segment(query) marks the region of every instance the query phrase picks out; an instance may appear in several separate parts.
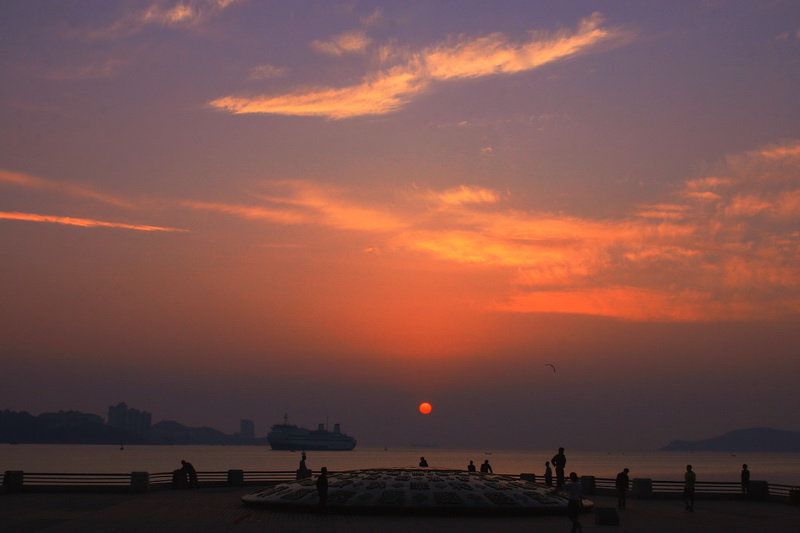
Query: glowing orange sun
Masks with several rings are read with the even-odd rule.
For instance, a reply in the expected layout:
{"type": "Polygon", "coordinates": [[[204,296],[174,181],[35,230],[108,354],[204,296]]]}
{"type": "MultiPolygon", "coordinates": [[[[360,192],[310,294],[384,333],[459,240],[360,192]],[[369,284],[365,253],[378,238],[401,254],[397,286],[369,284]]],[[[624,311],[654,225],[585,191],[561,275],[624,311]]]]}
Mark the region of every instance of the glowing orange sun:
{"type": "Polygon", "coordinates": [[[432,408],[431,404],[427,402],[424,402],[419,405],[419,409],[420,413],[424,414],[428,414],[431,412],[432,408]]]}

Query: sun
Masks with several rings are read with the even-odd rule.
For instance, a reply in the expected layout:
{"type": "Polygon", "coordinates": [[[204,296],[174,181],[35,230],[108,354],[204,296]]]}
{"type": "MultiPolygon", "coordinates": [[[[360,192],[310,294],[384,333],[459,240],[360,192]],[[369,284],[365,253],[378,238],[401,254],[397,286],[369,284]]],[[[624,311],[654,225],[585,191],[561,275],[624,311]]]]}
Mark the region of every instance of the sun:
{"type": "Polygon", "coordinates": [[[420,413],[424,414],[428,414],[431,412],[432,408],[431,404],[427,402],[424,402],[419,405],[419,409],[420,413]]]}

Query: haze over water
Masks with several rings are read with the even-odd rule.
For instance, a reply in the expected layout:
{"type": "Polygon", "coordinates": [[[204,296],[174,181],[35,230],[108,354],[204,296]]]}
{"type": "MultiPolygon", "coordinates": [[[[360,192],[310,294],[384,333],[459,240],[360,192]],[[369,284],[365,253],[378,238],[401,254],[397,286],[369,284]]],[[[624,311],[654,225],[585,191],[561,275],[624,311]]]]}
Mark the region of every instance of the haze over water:
{"type": "Polygon", "coordinates": [[[0,3],[0,323],[0,408],[38,413],[68,409],[101,414],[121,400],[160,419],[238,432],[240,419],[252,419],[260,437],[287,412],[292,422],[309,428],[329,419],[368,447],[437,443],[444,448],[655,450],[676,439],[699,440],[754,426],[800,431],[797,391],[800,337],[800,3],[794,0],[762,2],[645,2],[625,0],[305,1],[206,0],[74,1],[6,0],[0,3]],[[433,405],[428,416],[416,410],[421,401],[433,405]]]}

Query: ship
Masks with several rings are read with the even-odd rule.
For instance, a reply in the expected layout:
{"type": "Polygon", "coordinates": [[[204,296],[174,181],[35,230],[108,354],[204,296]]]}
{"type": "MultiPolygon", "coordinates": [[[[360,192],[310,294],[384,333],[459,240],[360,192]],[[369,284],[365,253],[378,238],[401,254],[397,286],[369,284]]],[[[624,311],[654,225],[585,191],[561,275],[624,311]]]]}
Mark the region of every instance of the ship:
{"type": "Polygon", "coordinates": [[[346,451],[353,450],[356,445],[356,439],[340,431],[340,424],[336,423],[332,432],[327,430],[325,424],[320,423],[317,430],[302,428],[288,423],[288,415],[284,414],[284,424],[274,424],[266,437],[273,450],[308,451],[346,451]]]}

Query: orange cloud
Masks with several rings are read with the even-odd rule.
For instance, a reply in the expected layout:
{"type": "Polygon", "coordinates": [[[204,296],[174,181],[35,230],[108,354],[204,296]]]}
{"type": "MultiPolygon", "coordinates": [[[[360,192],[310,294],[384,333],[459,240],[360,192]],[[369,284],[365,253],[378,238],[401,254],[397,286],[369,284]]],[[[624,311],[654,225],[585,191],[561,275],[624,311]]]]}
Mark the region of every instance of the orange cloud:
{"type": "Polygon", "coordinates": [[[254,97],[225,97],[209,102],[212,107],[235,114],[245,114],[260,113],[302,116],[322,116],[335,119],[366,115],[384,114],[394,111],[409,101],[413,95],[420,93],[425,87],[425,83],[413,72],[405,68],[396,68],[389,71],[371,76],[360,85],[341,89],[307,89],[284,95],[272,96],[265,95],[254,97]]]}
{"type": "MultiPolygon", "coordinates": [[[[471,294],[471,304],[495,311],[529,313],[579,313],[639,321],[709,321],[793,317],[800,313],[800,161],[790,143],[783,150],[755,151],[726,159],[711,176],[689,179],[677,194],[684,203],[665,201],[637,207],[632,214],[611,219],[593,219],[512,209],[506,205],[512,194],[467,184],[436,191],[417,187],[384,205],[353,198],[356,191],[330,188],[309,181],[267,183],[274,193],[260,198],[262,207],[214,206],[216,211],[244,218],[258,218],[277,223],[305,224],[369,234],[369,241],[361,248],[372,257],[389,263],[410,264],[423,271],[448,271],[454,278],[478,271],[492,280],[494,291],[480,289],[471,294]]],[[[195,208],[209,208],[209,204],[193,203],[195,208]]]]}
{"type": "Polygon", "coordinates": [[[726,208],[726,214],[733,217],[740,216],[754,216],[764,212],[769,211],[773,208],[773,204],[757,195],[746,194],[738,195],[731,198],[726,208]]]}
{"type": "Polygon", "coordinates": [[[766,158],[773,159],[800,158],[800,144],[794,143],[789,143],[785,145],[769,147],[755,153],[757,153],[766,158]]]}
{"type": "Polygon", "coordinates": [[[431,191],[427,192],[427,198],[435,202],[447,205],[455,206],[467,204],[472,204],[495,203],[501,198],[495,191],[484,187],[462,185],[441,192],[431,191]]]}
{"type": "Polygon", "coordinates": [[[109,222],[91,219],[34,214],[30,213],[8,212],[0,212],[0,219],[53,223],[67,225],[83,227],[104,227],[126,229],[142,231],[156,231],[183,232],[188,230],[165,227],[109,222]]]}
{"type": "Polygon", "coordinates": [[[685,205],[663,204],[658,205],[642,206],[641,210],[636,213],[637,217],[672,220],[678,220],[684,218],[689,207],[685,205]]]}
{"type": "Polygon", "coordinates": [[[775,205],[775,212],[776,216],[788,218],[796,218],[800,217],[800,189],[786,191],[778,194],[775,205]]]}
{"type": "Polygon", "coordinates": [[[544,35],[531,31],[531,40],[523,43],[514,43],[501,33],[494,33],[488,36],[464,40],[452,46],[441,45],[433,48],[423,54],[425,67],[430,78],[441,80],[456,78],[469,78],[500,74],[511,74],[534,69],[543,65],[587,51],[610,39],[621,37],[619,30],[602,27],[603,18],[598,12],[580,22],[576,31],[570,32],[565,30],[552,35],[544,35]]]}
{"type": "MultiPolygon", "coordinates": [[[[512,74],[528,70],[581,53],[586,53],[611,42],[621,42],[625,35],[621,30],[602,27],[602,18],[598,13],[580,22],[575,32],[564,31],[551,35],[532,33],[529,42],[515,43],[502,34],[495,33],[485,37],[465,38],[454,44],[437,45],[416,54],[404,54],[406,62],[382,72],[370,74],[358,85],[344,88],[308,88],[281,95],[229,96],[210,101],[209,106],[235,114],[257,113],[305,116],[322,116],[333,119],[390,113],[398,109],[429,88],[431,82],[462,78],[473,78],[502,74],[512,74]]],[[[341,35],[330,41],[315,41],[314,48],[335,56],[354,51],[361,52],[369,43],[364,33],[356,32],[341,35]]],[[[379,52],[384,61],[395,55],[384,47],[379,52]]]]}

